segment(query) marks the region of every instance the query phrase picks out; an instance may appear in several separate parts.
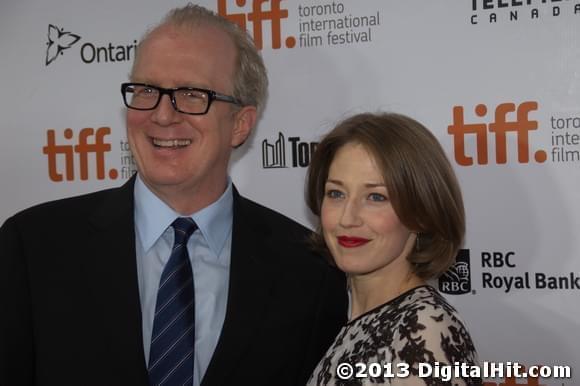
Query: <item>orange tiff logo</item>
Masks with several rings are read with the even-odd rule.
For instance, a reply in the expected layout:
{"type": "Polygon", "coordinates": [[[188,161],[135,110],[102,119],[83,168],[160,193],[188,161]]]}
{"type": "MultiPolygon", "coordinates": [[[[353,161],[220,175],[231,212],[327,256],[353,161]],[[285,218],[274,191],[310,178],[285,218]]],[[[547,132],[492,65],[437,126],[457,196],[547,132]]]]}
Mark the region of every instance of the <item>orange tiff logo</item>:
{"type": "MultiPolygon", "coordinates": [[[[257,49],[263,49],[263,25],[264,21],[269,20],[271,27],[271,32],[272,48],[277,49],[281,48],[282,33],[281,32],[281,20],[288,18],[288,11],[281,8],[280,4],[282,0],[251,0],[252,8],[251,12],[247,13],[228,13],[227,6],[227,0],[218,0],[218,14],[239,25],[243,30],[247,30],[247,21],[252,22],[253,38],[257,49]],[[269,10],[263,10],[263,3],[269,3],[269,10]]],[[[296,43],[296,39],[292,36],[285,38],[285,46],[292,49],[296,43]]],[[[235,4],[239,7],[245,7],[247,0],[235,0],[235,4]]]]}
{"type": "MultiPolygon", "coordinates": [[[[501,103],[495,108],[494,121],[488,124],[484,123],[464,123],[464,106],[453,106],[453,123],[448,128],[448,133],[453,136],[455,159],[458,164],[464,166],[474,165],[473,156],[467,155],[465,141],[466,135],[475,135],[476,145],[477,162],[480,166],[488,164],[488,132],[492,133],[495,141],[495,163],[500,164],[507,164],[507,133],[515,133],[517,140],[517,158],[519,163],[528,163],[530,158],[529,139],[529,133],[538,129],[538,121],[529,119],[529,113],[538,109],[538,103],[534,101],[527,101],[518,105],[511,103],[501,103]],[[508,114],[515,112],[515,120],[508,120],[508,114]]],[[[483,118],[487,115],[488,107],[484,104],[478,104],[474,110],[476,115],[483,118]]],[[[543,150],[539,150],[534,153],[534,160],[539,163],[545,162],[548,154],[543,150]]]]}
{"type": "MultiPolygon", "coordinates": [[[[56,135],[55,130],[51,129],[47,130],[47,142],[43,149],[43,154],[46,154],[48,158],[48,171],[49,177],[52,181],[59,182],[63,181],[63,176],[62,172],[58,167],[58,163],[59,155],[64,156],[64,177],[67,181],[71,181],[75,180],[75,154],[78,155],[78,162],[80,173],[80,180],[87,180],[89,177],[89,154],[95,154],[95,164],[96,178],[102,181],[105,177],[105,154],[111,150],[111,144],[106,142],[104,138],[111,133],[110,127],[100,127],[96,131],[92,128],[85,128],[79,131],[77,144],[57,144],[55,139],[56,135]],[[95,139],[89,143],[89,138],[95,139]]],[[[74,133],[72,129],[68,128],[64,130],[64,137],[67,141],[73,139],[74,133]]],[[[115,169],[111,169],[108,174],[110,179],[116,179],[119,172],[115,169]]]]}

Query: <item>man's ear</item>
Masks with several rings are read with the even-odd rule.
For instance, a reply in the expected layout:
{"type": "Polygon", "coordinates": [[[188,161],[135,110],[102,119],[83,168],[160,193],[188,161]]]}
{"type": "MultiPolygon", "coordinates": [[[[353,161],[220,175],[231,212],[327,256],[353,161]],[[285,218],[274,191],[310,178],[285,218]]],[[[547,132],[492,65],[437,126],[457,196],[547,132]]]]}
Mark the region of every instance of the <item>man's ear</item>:
{"type": "Polygon", "coordinates": [[[235,148],[239,146],[244,143],[247,139],[256,123],[257,117],[257,110],[255,106],[245,106],[235,113],[234,121],[235,120],[233,129],[231,146],[235,148]]]}

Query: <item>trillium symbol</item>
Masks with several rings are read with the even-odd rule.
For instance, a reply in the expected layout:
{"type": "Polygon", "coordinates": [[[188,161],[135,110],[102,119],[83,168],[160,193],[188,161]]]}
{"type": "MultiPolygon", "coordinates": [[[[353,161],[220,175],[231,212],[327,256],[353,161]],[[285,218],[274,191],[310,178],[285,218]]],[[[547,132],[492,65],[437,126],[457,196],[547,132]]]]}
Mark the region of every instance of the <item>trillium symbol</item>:
{"type": "Polygon", "coordinates": [[[70,32],[65,32],[63,28],[59,29],[56,25],[49,24],[48,29],[48,37],[45,66],[47,66],[51,63],[60,55],[62,55],[63,51],[69,48],[77,42],[81,37],[77,35],[70,32]]]}

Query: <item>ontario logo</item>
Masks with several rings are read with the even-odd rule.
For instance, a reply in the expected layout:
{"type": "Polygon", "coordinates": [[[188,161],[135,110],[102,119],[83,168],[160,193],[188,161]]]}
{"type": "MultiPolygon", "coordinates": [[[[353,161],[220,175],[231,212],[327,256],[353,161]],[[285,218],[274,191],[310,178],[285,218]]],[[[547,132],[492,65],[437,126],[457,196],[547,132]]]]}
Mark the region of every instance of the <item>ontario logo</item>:
{"type": "MultiPolygon", "coordinates": [[[[133,40],[131,44],[119,44],[110,42],[98,44],[88,41],[81,45],[78,53],[81,60],[84,64],[119,62],[133,61],[137,48],[137,40],[133,40]]],[[[53,24],[49,24],[48,29],[47,44],[45,63],[45,67],[54,62],[58,57],[63,55],[65,50],[69,50],[81,39],[80,35],[67,31],[53,24]]]]}
{"type": "Polygon", "coordinates": [[[460,249],[457,255],[456,261],[439,279],[439,290],[444,293],[455,295],[465,294],[471,292],[471,280],[470,257],[470,249],[460,249]]]}
{"type": "Polygon", "coordinates": [[[289,164],[292,167],[306,167],[310,164],[311,156],[315,150],[319,142],[302,142],[300,137],[293,136],[287,138],[283,133],[279,132],[277,140],[270,142],[265,138],[262,142],[262,167],[266,169],[287,168],[289,164]],[[290,150],[290,159],[287,160],[286,144],[288,143],[290,150]]]}
{"type": "Polygon", "coordinates": [[[59,55],[63,55],[64,51],[70,48],[82,38],[78,35],[70,32],[64,31],[64,28],[60,28],[53,24],[49,24],[48,29],[48,33],[47,37],[48,39],[46,53],[45,66],[47,66],[56,60],[59,55]]]}
{"type": "MultiPolygon", "coordinates": [[[[448,126],[448,132],[453,138],[455,161],[462,166],[473,166],[475,157],[478,165],[489,165],[489,145],[495,144],[495,164],[506,164],[508,160],[508,147],[510,136],[515,136],[514,150],[517,154],[517,163],[528,164],[532,155],[536,163],[544,163],[547,159],[547,151],[539,149],[530,155],[530,135],[538,129],[538,121],[530,118],[530,114],[538,110],[538,101],[527,101],[518,105],[508,102],[497,105],[494,110],[492,122],[465,123],[465,106],[454,106],[452,114],[453,123],[448,126]],[[475,145],[475,154],[469,154],[466,145],[475,145]],[[466,136],[476,140],[466,144],[466,136]],[[491,142],[488,133],[492,134],[491,142]]],[[[488,106],[484,104],[477,104],[473,111],[478,118],[488,118],[488,106]]]]}

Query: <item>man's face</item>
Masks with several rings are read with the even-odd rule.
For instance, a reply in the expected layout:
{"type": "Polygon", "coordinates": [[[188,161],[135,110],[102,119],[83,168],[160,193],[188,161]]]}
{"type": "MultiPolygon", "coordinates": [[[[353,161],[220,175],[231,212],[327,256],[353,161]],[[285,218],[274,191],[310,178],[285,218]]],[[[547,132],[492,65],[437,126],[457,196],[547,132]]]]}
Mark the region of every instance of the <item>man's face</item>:
{"type": "MultiPolygon", "coordinates": [[[[228,162],[233,147],[242,143],[247,137],[255,120],[255,107],[238,108],[231,104],[218,101],[213,102],[206,115],[189,115],[175,111],[168,96],[164,95],[156,109],[148,111],[127,109],[127,129],[128,139],[142,179],[148,187],[162,199],[176,209],[174,202],[193,197],[196,204],[186,210],[194,211],[204,207],[217,199],[225,189],[228,162]]],[[[236,50],[230,38],[219,29],[205,26],[190,30],[178,30],[173,27],[163,26],[153,32],[138,52],[132,75],[132,81],[166,88],[183,87],[196,87],[210,89],[223,94],[232,95],[235,66],[236,50]]]]}

